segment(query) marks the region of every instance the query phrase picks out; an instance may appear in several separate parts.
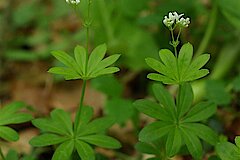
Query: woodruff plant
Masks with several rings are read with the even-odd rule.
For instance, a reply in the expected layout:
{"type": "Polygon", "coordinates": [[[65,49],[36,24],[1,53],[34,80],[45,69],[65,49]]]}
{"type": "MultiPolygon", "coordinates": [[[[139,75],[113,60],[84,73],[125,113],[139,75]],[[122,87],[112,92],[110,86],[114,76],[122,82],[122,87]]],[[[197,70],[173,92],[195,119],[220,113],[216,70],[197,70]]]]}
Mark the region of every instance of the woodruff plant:
{"type": "MultiPolygon", "coordinates": [[[[91,24],[90,13],[90,8],[92,1],[88,0],[88,5],[87,18],[85,21],[85,25],[87,32],[86,36],[87,40],[86,48],[80,46],[76,46],[74,52],[74,57],[69,56],[68,54],[62,51],[53,51],[52,54],[56,59],[63,63],[66,67],[53,67],[48,70],[51,73],[62,75],[67,80],[75,80],[79,79],[83,80],[82,91],[79,106],[73,123],[68,112],[60,109],[56,109],[52,111],[49,118],[40,118],[32,121],[33,125],[40,129],[42,133],[38,136],[33,138],[30,142],[31,146],[39,147],[57,145],[56,149],[52,158],[52,160],[70,160],[75,150],[82,160],[95,160],[95,153],[91,146],[92,145],[113,149],[120,148],[121,144],[115,139],[104,134],[105,130],[109,128],[114,123],[114,119],[107,117],[96,119],[91,121],[93,114],[93,110],[91,107],[85,106],[83,104],[87,80],[103,75],[114,73],[120,70],[116,67],[110,67],[119,57],[121,55],[113,55],[103,59],[105,55],[107,48],[105,44],[100,45],[93,50],[89,57],[89,28],[91,24]]],[[[76,10],[80,4],[80,0],[66,0],[66,2],[76,10]]]]}
{"type": "Polygon", "coordinates": [[[181,48],[179,52],[177,52],[177,47],[179,44],[179,38],[182,30],[190,25],[190,18],[184,18],[182,13],[180,15],[176,12],[172,13],[170,12],[168,18],[166,15],[163,21],[164,25],[170,30],[172,40],[170,43],[174,49],[174,55],[169,49],[163,49],[159,51],[160,61],[152,58],[147,58],[146,63],[154,70],[159,73],[150,73],[147,77],[152,80],[161,82],[164,84],[176,84],[179,86],[177,95],[175,101],[172,95],[166,90],[162,84],[158,83],[154,84],[152,87],[154,95],[157,101],[153,101],[146,99],[137,100],[134,104],[139,111],[157,120],[142,129],[139,134],[139,138],[140,142],[136,145],[137,149],[145,153],[150,153],[155,155],[155,158],[151,158],[149,159],[163,160],[168,159],[178,154],[181,148],[185,145],[194,159],[198,160],[202,159],[202,145],[200,139],[205,141],[214,146],[218,141],[218,137],[216,133],[202,122],[212,116],[216,111],[216,105],[210,102],[201,102],[192,106],[194,96],[190,82],[191,81],[204,77],[210,72],[206,69],[201,69],[208,61],[211,55],[207,54],[203,54],[193,59],[193,46],[189,43],[185,43],[181,48]],[[159,146],[159,141],[164,143],[164,148],[160,151],[155,148],[159,146]],[[174,31],[178,31],[177,37],[174,36],[174,31]]]}

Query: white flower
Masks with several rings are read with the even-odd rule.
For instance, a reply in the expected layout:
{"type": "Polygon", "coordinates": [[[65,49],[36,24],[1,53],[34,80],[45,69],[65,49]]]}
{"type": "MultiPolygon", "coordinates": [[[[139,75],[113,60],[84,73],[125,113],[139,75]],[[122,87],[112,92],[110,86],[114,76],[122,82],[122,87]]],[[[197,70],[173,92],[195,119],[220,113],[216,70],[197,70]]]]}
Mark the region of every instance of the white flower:
{"type": "Polygon", "coordinates": [[[169,12],[168,16],[169,17],[165,16],[163,21],[164,25],[168,27],[169,28],[173,28],[173,25],[176,24],[180,26],[181,27],[188,27],[190,23],[190,19],[188,18],[184,19],[186,18],[183,18],[184,14],[179,14],[176,12],[169,12]]]}
{"type": "Polygon", "coordinates": [[[76,4],[76,6],[79,2],[80,4],[80,0],[66,0],[67,3],[72,4],[76,4]]]}

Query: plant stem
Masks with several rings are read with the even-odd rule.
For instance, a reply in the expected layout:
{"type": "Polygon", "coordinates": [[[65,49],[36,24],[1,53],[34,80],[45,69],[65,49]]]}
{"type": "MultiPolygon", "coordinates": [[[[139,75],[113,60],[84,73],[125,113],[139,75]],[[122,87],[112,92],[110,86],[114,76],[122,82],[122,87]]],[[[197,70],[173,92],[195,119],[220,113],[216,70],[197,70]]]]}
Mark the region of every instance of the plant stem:
{"type": "Polygon", "coordinates": [[[0,158],[1,156],[2,160],[5,160],[5,158],[3,154],[1,147],[0,149],[0,158]]]}
{"type": "MultiPolygon", "coordinates": [[[[85,23],[86,31],[87,29],[86,34],[86,58],[85,69],[85,73],[87,73],[88,60],[89,52],[89,48],[90,44],[89,46],[90,41],[89,36],[90,38],[90,27],[91,23],[90,16],[90,9],[92,1],[90,0],[88,0],[88,4],[87,19],[85,23]]],[[[79,106],[76,114],[74,126],[74,132],[78,131],[77,130],[77,127],[80,121],[81,112],[83,105],[83,103],[85,95],[86,86],[87,80],[83,80],[81,95],[79,106]]]]}
{"type": "Polygon", "coordinates": [[[215,3],[211,12],[211,14],[209,18],[208,26],[205,33],[203,38],[201,42],[195,55],[196,56],[198,56],[202,54],[206,49],[212,36],[215,26],[216,26],[217,14],[218,13],[217,6],[215,3]]]}
{"type": "Polygon", "coordinates": [[[176,43],[173,32],[173,29],[170,29],[172,40],[172,45],[174,48],[174,53],[177,58],[177,48],[176,43]]]}

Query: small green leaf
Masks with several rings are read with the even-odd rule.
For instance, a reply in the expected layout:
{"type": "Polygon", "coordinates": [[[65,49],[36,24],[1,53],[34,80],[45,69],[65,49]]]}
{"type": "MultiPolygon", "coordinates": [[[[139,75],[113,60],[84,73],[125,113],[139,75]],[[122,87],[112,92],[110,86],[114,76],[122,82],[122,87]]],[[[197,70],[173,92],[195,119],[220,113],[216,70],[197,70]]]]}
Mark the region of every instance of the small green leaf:
{"type": "Polygon", "coordinates": [[[101,147],[106,148],[113,149],[117,149],[121,147],[121,144],[115,139],[111,137],[104,135],[99,134],[97,135],[89,135],[81,137],[79,137],[79,139],[91,144],[101,147]]]}
{"type": "Polygon", "coordinates": [[[186,128],[181,128],[181,134],[188,149],[190,153],[194,158],[194,159],[199,160],[203,159],[202,158],[202,146],[200,141],[197,136],[190,132],[187,128],[185,129],[186,128]]]}
{"type": "Polygon", "coordinates": [[[19,160],[18,153],[17,152],[13,150],[9,150],[5,158],[5,160],[19,160]]]}
{"type": "Polygon", "coordinates": [[[29,143],[33,146],[36,147],[40,147],[53,145],[61,143],[69,139],[68,137],[65,137],[54,134],[46,133],[43,134],[32,138],[29,143]]]}
{"type": "Polygon", "coordinates": [[[102,44],[102,45],[97,46],[92,52],[90,55],[88,63],[88,73],[91,73],[94,69],[101,61],[104,57],[105,54],[107,50],[106,44],[102,44]]]}
{"type": "Polygon", "coordinates": [[[65,65],[70,68],[74,67],[74,65],[72,64],[76,63],[74,59],[65,52],[63,51],[57,50],[59,51],[53,51],[51,52],[53,56],[65,65]]]}
{"type": "Polygon", "coordinates": [[[4,126],[0,126],[0,137],[8,141],[17,141],[19,138],[18,133],[14,130],[9,127],[4,126]]]}
{"type": "Polygon", "coordinates": [[[235,138],[235,142],[238,148],[240,148],[240,136],[238,136],[235,138]]]}
{"type": "Polygon", "coordinates": [[[207,69],[203,69],[190,73],[187,75],[186,76],[184,79],[184,81],[192,81],[203,77],[207,75],[208,73],[209,75],[209,70],[207,69]]]}
{"type": "Polygon", "coordinates": [[[184,114],[188,112],[192,104],[193,100],[193,91],[191,85],[189,83],[185,83],[179,86],[179,93],[178,93],[176,102],[177,106],[177,111],[179,118],[183,116],[184,114]]]}
{"type": "Polygon", "coordinates": [[[39,118],[37,119],[32,120],[32,124],[36,127],[40,129],[45,132],[55,133],[61,135],[66,135],[69,133],[64,130],[62,130],[62,124],[58,122],[56,122],[50,119],[44,118],[39,118]]]}
{"type": "Polygon", "coordinates": [[[200,138],[212,145],[214,146],[219,141],[218,136],[212,129],[207,126],[204,125],[199,123],[185,123],[181,125],[183,126],[191,131],[200,138]]]}
{"type": "Polygon", "coordinates": [[[170,74],[168,76],[172,79],[176,80],[177,81],[179,80],[178,75],[178,71],[176,62],[177,62],[176,58],[172,52],[170,50],[166,49],[161,49],[159,52],[159,56],[163,63],[166,67],[170,74]]]}
{"type": "Polygon", "coordinates": [[[53,67],[49,69],[48,72],[50,73],[62,75],[64,76],[66,80],[70,80],[79,79],[82,77],[74,70],[69,68],[61,67],[53,67]]]}
{"type": "Polygon", "coordinates": [[[152,58],[146,58],[145,60],[148,65],[149,66],[153,69],[160,73],[161,73],[161,74],[166,76],[170,74],[168,70],[165,65],[161,62],[152,58]]]}
{"type": "Polygon", "coordinates": [[[95,160],[95,155],[93,149],[92,150],[91,146],[84,142],[79,140],[76,140],[75,142],[75,146],[79,155],[80,156],[82,160],[95,160]]]}
{"type": "Polygon", "coordinates": [[[80,133],[79,132],[78,136],[88,135],[91,134],[104,132],[107,128],[111,127],[114,123],[114,119],[109,117],[102,117],[104,118],[99,118],[94,120],[88,124],[88,125],[84,127],[80,133]]]}
{"type": "Polygon", "coordinates": [[[208,102],[203,102],[199,103],[192,108],[186,116],[183,121],[184,122],[196,122],[201,121],[207,119],[213,115],[216,111],[216,105],[214,103],[208,102]]]}
{"type": "Polygon", "coordinates": [[[156,103],[149,100],[141,99],[142,100],[138,100],[134,102],[134,106],[141,112],[153,118],[155,118],[159,120],[168,121],[174,121],[171,118],[171,117],[167,111],[166,113],[166,111],[163,107],[156,103]]]}
{"type": "Polygon", "coordinates": [[[181,75],[181,77],[179,77],[181,80],[185,78],[183,77],[182,77],[184,73],[185,73],[189,66],[191,62],[193,54],[193,46],[189,43],[187,43],[183,45],[180,50],[178,57],[178,61],[179,75],[181,75]]]}
{"type": "Polygon", "coordinates": [[[0,109],[0,115],[3,116],[6,114],[10,115],[11,114],[18,111],[20,109],[26,106],[25,103],[21,102],[13,102],[0,109]]]}
{"type": "Polygon", "coordinates": [[[69,114],[70,113],[68,113],[61,109],[56,109],[51,112],[51,116],[52,120],[56,122],[61,123],[61,129],[67,131],[65,132],[71,135],[73,134],[73,128],[71,118],[69,114]]]}
{"type": "Polygon", "coordinates": [[[83,75],[87,74],[85,73],[86,69],[86,58],[87,54],[85,48],[81,46],[77,45],[79,46],[76,46],[74,51],[75,59],[80,68],[81,74],[83,75]]]}
{"type": "Polygon", "coordinates": [[[17,113],[9,115],[6,117],[4,115],[1,117],[0,118],[0,125],[16,124],[23,123],[29,121],[33,118],[30,114],[22,113],[17,113]]]}
{"type": "Polygon", "coordinates": [[[165,84],[174,84],[175,82],[175,80],[171,79],[168,77],[164,76],[160,74],[155,73],[151,73],[147,75],[147,79],[148,78],[155,81],[163,82],[165,84]]]}
{"type": "Polygon", "coordinates": [[[156,155],[160,154],[159,150],[152,145],[152,144],[144,142],[137,142],[137,144],[135,146],[136,150],[140,151],[142,153],[151,154],[155,154],[156,155]]]}
{"type": "Polygon", "coordinates": [[[160,138],[169,133],[169,131],[173,129],[173,127],[174,127],[172,123],[160,121],[156,121],[158,122],[154,122],[148,125],[141,130],[139,134],[139,140],[145,142],[151,142],[160,138]]]}
{"type": "Polygon", "coordinates": [[[119,71],[120,69],[117,67],[107,67],[109,68],[102,69],[102,70],[91,75],[92,77],[103,76],[101,75],[111,74],[119,71]]]}
{"type": "Polygon", "coordinates": [[[179,128],[177,126],[175,129],[170,131],[167,138],[166,147],[166,152],[169,157],[171,157],[177,154],[179,151],[182,145],[182,141],[181,132],[179,128]]]}
{"type": "Polygon", "coordinates": [[[217,144],[216,147],[216,151],[219,156],[221,159],[222,160],[239,160],[240,158],[240,151],[238,147],[233,144],[229,142],[221,142],[217,144]]]}
{"type": "Polygon", "coordinates": [[[52,156],[52,160],[70,160],[74,147],[74,142],[72,139],[71,141],[67,141],[58,146],[54,153],[53,158],[52,156]]]}
{"type": "Polygon", "coordinates": [[[100,62],[99,63],[94,69],[92,74],[94,74],[98,73],[105,68],[111,65],[117,61],[119,59],[120,55],[121,54],[116,54],[111,56],[110,56],[104,59],[100,62]]]}
{"type": "Polygon", "coordinates": [[[170,92],[167,92],[163,85],[159,84],[154,84],[152,88],[153,88],[153,91],[156,98],[163,106],[168,112],[169,113],[171,114],[171,118],[173,119],[177,118],[175,116],[176,114],[176,110],[174,109],[176,109],[174,101],[172,97],[169,93],[170,92]]]}

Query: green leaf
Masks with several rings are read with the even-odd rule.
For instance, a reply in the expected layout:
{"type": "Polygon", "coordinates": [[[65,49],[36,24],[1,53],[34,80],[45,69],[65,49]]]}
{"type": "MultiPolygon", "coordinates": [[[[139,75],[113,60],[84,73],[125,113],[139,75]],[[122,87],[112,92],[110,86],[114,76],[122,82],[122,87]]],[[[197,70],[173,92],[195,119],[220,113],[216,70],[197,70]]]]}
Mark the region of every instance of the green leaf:
{"type": "Polygon", "coordinates": [[[209,60],[210,58],[210,54],[203,54],[199,56],[194,59],[193,60],[187,71],[188,72],[185,72],[184,76],[188,75],[186,74],[188,73],[196,71],[203,67],[209,60]]]}
{"type": "Polygon", "coordinates": [[[59,146],[57,148],[54,153],[53,158],[52,156],[52,160],[69,160],[71,157],[74,147],[74,142],[72,139],[71,141],[67,141],[63,143],[59,146]]]}
{"type": "Polygon", "coordinates": [[[135,146],[136,150],[140,151],[141,153],[152,154],[158,155],[159,154],[159,150],[155,148],[152,144],[144,142],[137,142],[135,146]]]}
{"type": "Polygon", "coordinates": [[[92,73],[90,72],[94,71],[95,67],[99,64],[104,57],[105,54],[107,50],[106,44],[102,44],[102,45],[97,46],[92,52],[90,55],[88,63],[88,73],[92,73]]]}
{"type": "Polygon", "coordinates": [[[222,160],[239,160],[240,158],[240,151],[238,147],[231,143],[227,142],[221,142],[217,144],[216,147],[216,151],[217,153],[221,159],[222,160]]]}
{"type": "Polygon", "coordinates": [[[162,75],[166,75],[166,76],[170,74],[169,71],[163,63],[159,61],[152,58],[146,58],[145,60],[148,65],[149,66],[153,69],[162,74],[162,75]]]}
{"type": "Polygon", "coordinates": [[[66,80],[70,80],[83,78],[76,72],[77,71],[70,69],[72,68],[58,67],[53,67],[49,69],[48,72],[50,73],[62,75],[64,76],[66,80]]]}
{"type": "Polygon", "coordinates": [[[111,137],[104,135],[99,134],[97,135],[89,135],[81,137],[79,137],[79,139],[91,144],[95,145],[100,147],[113,149],[117,149],[121,147],[121,144],[115,139],[111,137]]]}
{"type": "Polygon", "coordinates": [[[178,60],[176,61],[178,61],[179,75],[180,75],[182,76],[178,78],[182,79],[180,80],[184,79],[183,75],[187,70],[191,62],[193,54],[193,46],[189,43],[184,44],[181,48],[178,56],[178,60]]]}
{"type": "Polygon", "coordinates": [[[168,112],[169,113],[171,114],[171,118],[174,119],[175,119],[176,112],[175,108],[176,109],[174,101],[172,97],[168,92],[169,91],[165,90],[163,85],[159,84],[154,84],[152,88],[153,90],[153,92],[156,98],[163,106],[168,112]]]}
{"type": "Polygon", "coordinates": [[[175,80],[171,79],[168,77],[164,76],[160,74],[155,73],[151,73],[147,75],[147,79],[148,78],[155,81],[163,82],[165,84],[174,84],[175,82],[175,80]]]}
{"type": "Polygon", "coordinates": [[[101,75],[111,74],[119,71],[120,69],[117,67],[107,67],[109,68],[102,69],[102,70],[91,75],[92,77],[103,76],[101,75]]]}
{"type": "Polygon", "coordinates": [[[200,141],[196,135],[191,133],[191,132],[184,128],[181,128],[181,134],[188,149],[190,153],[194,158],[194,159],[199,160],[203,159],[202,158],[202,146],[200,141]]]}
{"type": "Polygon", "coordinates": [[[115,118],[116,122],[120,124],[123,124],[133,116],[136,111],[134,107],[133,106],[132,101],[130,100],[119,98],[113,98],[108,100],[107,101],[105,106],[105,110],[106,114],[110,116],[115,118]],[[125,113],[123,114],[118,114],[120,113],[125,113]]]}
{"type": "Polygon", "coordinates": [[[23,123],[29,121],[33,118],[30,114],[22,113],[17,113],[9,115],[6,117],[4,115],[1,117],[0,118],[0,125],[16,124],[23,123]]]}
{"type": "Polygon", "coordinates": [[[105,68],[111,65],[117,61],[119,59],[120,55],[121,54],[117,54],[110,56],[104,59],[100,62],[99,63],[94,69],[94,70],[92,74],[94,74],[98,73],[105,68]]]}
{"type": "Polygon", "coordinates": [[[36,127],[40,129],[45,132],[55,133],[61,135],[66,135],[69,133],[64,130],[62,130],[62,124],[60,122],[56,122],[50,119],[46,118],[39,118],[37,119],[32,120],[32,124],[36,127]]]}
{"type": "Polygon", "coordinates": [[[93,115],[93,109],[92,107],[84,106],[81,111],[80,120],[80,121],[77,127],[77,133],[80,133],[85,125],[87,125],[91,119],[93,115]]]}
{"type": "Polygon", "coordinates": [[[88,125],[84,127],[80,133],[79,132],[78,136],[82,136],[91,134],[104,132],[107,128],[111,127],[114,123],[114,119],[110,117],[102,117],[104,118],[99,118],[94,120],[88,124],[88,125]]]}
{"type": "Polygon", "coordinates": [[[212,145],[214,146],[219,141],[218,136],[212,129],[207,126],[204,125],[199,123],[185,123],[181,125],[183,125],[183,126],[191,131],[200,138],[212,145]]]}
{"type": "Polygon", "coordinates": [[[95,155],[93,150],[90,145],[89,145],[86,143],[79,140],[76,140],[75,142],[75,146],[79,155],[80,156],[82,160],[95,160],[95,155]]]}
{"type": "Polygon", "coordinates": [[[167,76],[170,78],[176,80],[174,81],[179,81],[178,70],[176,62],[177,62],[176,58],[172,52],[170,50],[166,49],[163,49],[159,51],[159,56],[163,63],[166,67],[170,74],[167,76]]]}
{"type": "Polygon", "coordinates": [[[166,145],[166,152],[169,157],[171,157],[177,154],[179,151],[182,145],[182,141],[181,132],[179,128],[177,126],[176,128],[170,131],[167,138],[166,145]]]}
{"type": "Polygon", "coordinates": [[[13,102],[0,109],[0,113],[1,117],[0,118],[5,115],[8,114],[9,115],[16,112],[22,108],[26,106],[26,104],[22,102],[13,102]]]}
{"type": "Polygon", "coordinates": [[[156,103],[149,100],[141,99],[142,100],[138,100],[134,102],[134,106],[141,112],[153,118],[155,118],[159,120],[168,121],[174,121],[171,118],[171,117],[167,111],[166,113],[166,111],[163,107],[156,103]]]}
{"type": "Polygon", "coordinates": [[[54,134],[49,133],[45,133],[43,134],[32,138],[29,143],[33,146],[36,147],[40,147],[53,145],[61,143],[69,139],[68,137],[65,137],[54,134]]]}
{"type": "Polygon", "coordinates": [[[209,70],[207,69],[203,69],[190,73],[187,75],[186,76],[184,80],[185,81],[192,81],[203,77],[207,75],[208,73],[209,75],[209,70]]]}
{"type": "Polygon", "coordinates": [[[73,135],[73,128],[71,119],[70,114],[61,109],[56,109],[51,112],[51,116],[52,120],[56,122],[61,123],[61,129],[64,130],[65,130],[65,132],[71,135],[73,135]]]}
{"type": "Polygon", "coordinates": [[[19,138],[18,133],[14,130],[9,127],[4,126],[0,126],[0,137],[8,141],[17,141],[19,138]]]}
{"type": "Polygon", "coordinates": [[[179,118],[181,117],[188,112],[192,104],[193,100],[193,91],[191,85],[189,83],[185,83],[179,86],[179,93],[178,93],[176,102],[177,106],[177,111],[179,118]]]}
{"type": "Polygon", "coordinates": [[[238,148],[240,148],[240,136],[238,136],[235,138],[235,142],[238,148]]]}
{"type": "Polygon", "coordinates": [[[86,69],[86,58],[87,54],[85,48],[81,46],[77,45],[79,46],[76,46],[74,51],[75,59],[80,68],[81,74],[83,75],[87,74],[85,73],[86,69]]]}
{"type": "Polygon", "coordinates": [[[139,140],[145,142],[151,142],[160,138],[169,133],[169,131],[173,129],[173,127],[174,127],[172,123],[160,121],[156,121],[158,122],[154,122],[148,125],[141,130],[139,134],[139,140]]]}
{"type": "Polygon", "coordinates": [[[216,111],[216,109],[217,109],[215,104],[210,102],[201,102],[194,106],[184,118],[183,122],[194,122],[201,121],[207,119],[213,115],[216,111]]]}
{"type": "Polygon", "coordinates": [[[65,65],[70,68],[74,68],[74,64],[76,63],[74,59],[65,52],[63,51],[57,50],[59,51],[52,51],[51,53],[54,57],[65,65]]]}
{"type": "Polygon", "coordinates": [[[19,160],[18,153],[17,152],[13,150],[9,150],[5,158],[5,160],[19,160]]]}

